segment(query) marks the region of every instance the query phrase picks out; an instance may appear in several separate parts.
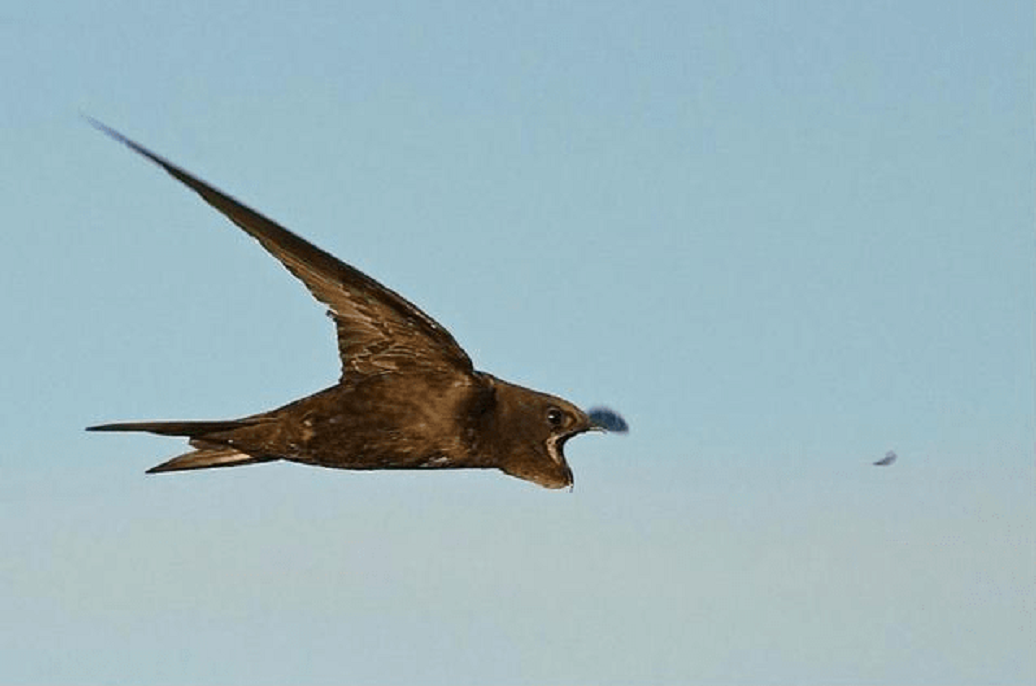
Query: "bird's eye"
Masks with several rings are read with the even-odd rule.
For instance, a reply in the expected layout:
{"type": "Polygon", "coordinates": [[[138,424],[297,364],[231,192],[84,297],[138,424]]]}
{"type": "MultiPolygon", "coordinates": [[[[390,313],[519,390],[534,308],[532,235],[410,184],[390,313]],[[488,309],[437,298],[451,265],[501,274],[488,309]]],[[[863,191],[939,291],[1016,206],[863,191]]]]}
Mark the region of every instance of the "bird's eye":
{"type": "Polygon", "coordinates": [[[547,413],[546,417],[549,424],[556,427],[561,425],[564,417],[562,411],[556,408],[550,408],[547,413]]]}

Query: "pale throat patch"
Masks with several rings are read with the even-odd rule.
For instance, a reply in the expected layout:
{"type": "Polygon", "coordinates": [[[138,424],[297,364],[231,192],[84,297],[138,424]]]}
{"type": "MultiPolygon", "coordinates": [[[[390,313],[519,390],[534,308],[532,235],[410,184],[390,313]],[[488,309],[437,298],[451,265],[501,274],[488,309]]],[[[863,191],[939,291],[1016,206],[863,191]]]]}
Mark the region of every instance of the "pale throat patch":
{"type": "Polygon", "coordinates": [[[546,445],[549,456],[559,465],[564,463],[564,458],[561,450],[562,436],[551,436],[546,440],[546,445]]]}

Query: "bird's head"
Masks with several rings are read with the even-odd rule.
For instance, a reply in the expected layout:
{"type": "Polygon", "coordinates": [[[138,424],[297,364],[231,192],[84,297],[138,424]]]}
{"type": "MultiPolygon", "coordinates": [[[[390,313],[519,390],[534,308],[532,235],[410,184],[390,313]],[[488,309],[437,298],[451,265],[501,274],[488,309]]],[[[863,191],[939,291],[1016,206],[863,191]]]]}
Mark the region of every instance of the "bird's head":
{"type": "Polygon", "coordinates": [[[588,414],[566,400],[489,377],[494,391],[490,435],[486,438],[492,445],[492,452],[500,469],[510,475],[553,489],[562,488],[573,485],[573,475],[564,455],[564,445],[571,438],[587,431],[626,431],[625,422],[614,412],[599,410],[588,414]]]}

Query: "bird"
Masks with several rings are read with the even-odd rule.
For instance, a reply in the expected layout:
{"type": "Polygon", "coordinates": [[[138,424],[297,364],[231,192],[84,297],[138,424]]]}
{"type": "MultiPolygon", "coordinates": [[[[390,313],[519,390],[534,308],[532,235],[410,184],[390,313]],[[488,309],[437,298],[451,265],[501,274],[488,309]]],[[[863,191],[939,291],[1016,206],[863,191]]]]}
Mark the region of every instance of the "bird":
{"type": "Polygon", "coordinates": [[[872,463],[875,466],[888,466],[894,463],[897,458],[897,454],[893,451],[888,451],[883,458],[879,460],[872,463]]]}
{"type": "Polygon", "coordinates": [[[447,329],[401,295],[103,123],[84,114],[88,124],[162,168],[253,238],[305,285],[315,299],[326,306],[335,326],[341,370],[337,384],[269,411],[226,421],[135,421],[88,426],[87,431],[148,433],[187,438],[192,450],[146,470],[151,473],[219,468],[278,461],[349,470],[449,469],[493,469],[549,489],[571,488],[575,479],[563,453],[567,440],[586,432],[627,432],[628,424],[618,413],[603,407],[584,411],[565,399],[513,384],[475,368],[470,358],[447,329]]]}

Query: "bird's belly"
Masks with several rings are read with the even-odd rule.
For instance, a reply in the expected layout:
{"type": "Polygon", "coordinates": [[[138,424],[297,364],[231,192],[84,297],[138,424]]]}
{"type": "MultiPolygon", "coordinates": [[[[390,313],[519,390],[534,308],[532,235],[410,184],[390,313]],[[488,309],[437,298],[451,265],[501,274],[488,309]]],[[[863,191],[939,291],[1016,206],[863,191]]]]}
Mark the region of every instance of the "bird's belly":
{"type": "Polygon", "coordinates": [[[473,466],[467,458],[468,451],[457,437],[437,435],[420,424],[409,426],[407,431],[396,429],[373,430],[369,427],[354,427],[354,431],[345,430],[331,434],[318,433],[290,459],[332,468],[349,469],[431,469],[473,466]]]}
{"type": "Polygon", "coordinates": [[[465,420],[468,389],[464,384],[440,383],[418,383],[412,378],[388,375],[367,380],[346,389],[339,387],[317,395],[298,416],[292,431],[292,447],[286,459],[342,469],[384,469],[451,468],[471,466],[472,436],[465,420]]]}

